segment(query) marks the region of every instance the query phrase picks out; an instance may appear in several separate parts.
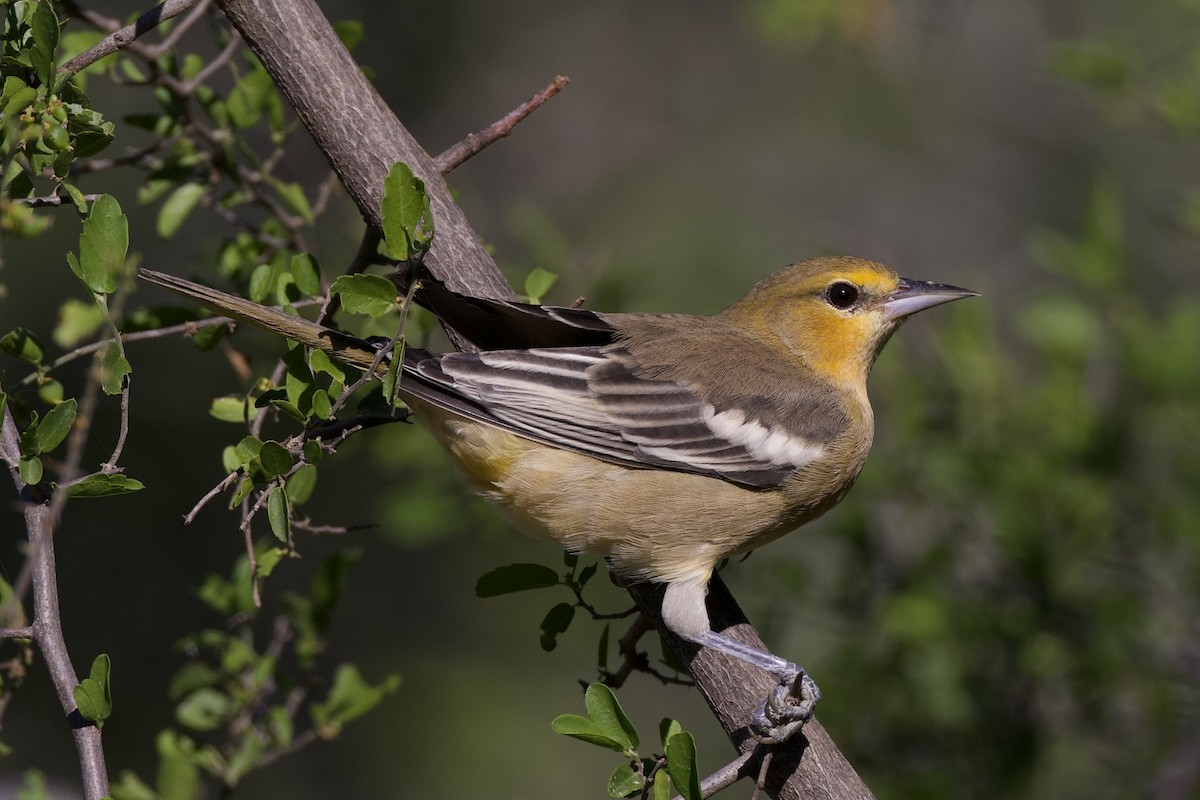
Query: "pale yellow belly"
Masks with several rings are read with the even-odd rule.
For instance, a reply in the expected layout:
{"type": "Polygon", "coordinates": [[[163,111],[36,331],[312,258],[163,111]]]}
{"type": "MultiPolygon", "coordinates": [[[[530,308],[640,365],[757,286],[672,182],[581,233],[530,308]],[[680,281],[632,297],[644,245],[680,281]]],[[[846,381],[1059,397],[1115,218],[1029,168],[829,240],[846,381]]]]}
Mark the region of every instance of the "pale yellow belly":
{"type": "Polygon", "coordinates": [[[780,491],[751,491],[718,479],[677,472],[626,468],[567,451],[553,449],[488,426],[457,418],[418,402],[415,409],[476,489],[500,507],[522,530],[557,541],[569,550],[606,556],[621,575],[669,582],[686,578],[705,581],[722,558],[757,547],[791,530],[803,520],[790,512],[780,491]]]}

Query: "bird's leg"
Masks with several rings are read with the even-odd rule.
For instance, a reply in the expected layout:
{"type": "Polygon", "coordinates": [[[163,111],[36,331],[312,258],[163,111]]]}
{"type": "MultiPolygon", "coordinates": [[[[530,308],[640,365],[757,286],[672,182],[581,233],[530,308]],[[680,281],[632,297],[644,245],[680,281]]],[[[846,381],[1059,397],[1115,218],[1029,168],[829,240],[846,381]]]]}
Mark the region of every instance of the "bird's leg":
{"type": "Polygon", "coordinates": [[[703,646],[719,651],[764,670],[778,677],[779,682],[752,715],[748,731],[757,741],[767,744],[781,743],[790,738],[812,717],[815,707],[821,696],[820,689],[803,668],[778,656],[735,640],[728,636],[710,630],[696,637],[685,637],[703,646]]]}
{"type": "Polygon", "coordinates": [[[713,649],[757,667],[778,677],[780,681],[752,716],[749,726],[750,733],[758,741],[768,744],[783,742],[799,730],[812,715],[822,692],[803,668],[785,659],[712,630],[704,602],[708,590],[706,581],[679,581],[668,584],[664,597],[662,611],[665,625],[683,638],[705,647],[713,649]]]}

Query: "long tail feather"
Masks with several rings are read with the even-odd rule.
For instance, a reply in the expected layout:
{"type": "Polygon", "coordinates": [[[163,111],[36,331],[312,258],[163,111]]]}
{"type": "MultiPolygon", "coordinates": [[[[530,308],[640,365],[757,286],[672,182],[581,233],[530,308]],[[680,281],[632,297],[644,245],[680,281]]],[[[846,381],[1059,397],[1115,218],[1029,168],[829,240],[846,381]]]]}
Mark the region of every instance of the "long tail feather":
{"type": "MultiPolygon", "coordinates": [[[[190,281],[163,273],[143,268],[137,272],[141,278],[193,299],[225,316],[254,326],[321,350],[343,362],[362,369],[370,369],[377,352],[368,342],[311,321],[300,318],[276,309],[190,281]]],[[[379,369],[384,372],[387,367],[386,362],[379,369]]]]}

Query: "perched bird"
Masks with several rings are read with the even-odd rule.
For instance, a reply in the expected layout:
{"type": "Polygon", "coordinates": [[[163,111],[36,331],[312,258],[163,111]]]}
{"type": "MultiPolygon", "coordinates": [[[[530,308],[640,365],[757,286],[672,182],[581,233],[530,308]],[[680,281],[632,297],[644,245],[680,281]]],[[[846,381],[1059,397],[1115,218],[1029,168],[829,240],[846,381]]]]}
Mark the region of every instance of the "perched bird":
{"type": "MultiPolygon", "coordinates": [[[[751,728],[764,742],[785,739],[810,713],[820,693],[799,667],[772,654],[745,645],[711,629],[704,599],[713,569],[725,558],[756,548],[823,514],[843,498],[864,465],[873,436],[873,414],[865,388],[869,369],[891,334],[912,313],[976,294],[960,288],[902,278],[882,264],[840,256],[790,265],[760,282],[735,303],[714,316],[647,313],[604,313],[463,296],[424,276],[412,296],[480,350],[438,354],[409,347],[405,352],[399,394],[450,454],[472,485],[526,530],[555,540],[571,551],[602,555],[623,578],[666,583],[662,612],[665,625],[681,637],[754,664],[780,677],[781,687],[755,716],[751,728]],[[802,678],[808,698],[797,706],[780,701],[802,678]]],[[[377,360],[373,345],[308,321],[171,276],[141,269],[142,277],[198,300],[225,315],[269,329],[363,368],[377,360]]]]}

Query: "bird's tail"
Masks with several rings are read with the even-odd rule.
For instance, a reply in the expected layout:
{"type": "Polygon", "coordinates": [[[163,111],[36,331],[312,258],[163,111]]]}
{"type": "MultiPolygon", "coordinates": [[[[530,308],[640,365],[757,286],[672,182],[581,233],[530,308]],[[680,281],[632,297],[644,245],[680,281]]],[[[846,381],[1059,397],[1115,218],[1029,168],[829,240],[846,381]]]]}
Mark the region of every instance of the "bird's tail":
{"type": "MultiPolygon", "coordinates": [[[[276,309],[190,281],[163,273],[143,268],[137,272],[141,278],[193,299],[227,317],[268,331],[323,351],[343,362],[361,369],[370,369],[376,360],[377,350],[364,340],[276,309]]],[[[376,370],[386,371],[388,365],[385,360],[376,370]]]]}

